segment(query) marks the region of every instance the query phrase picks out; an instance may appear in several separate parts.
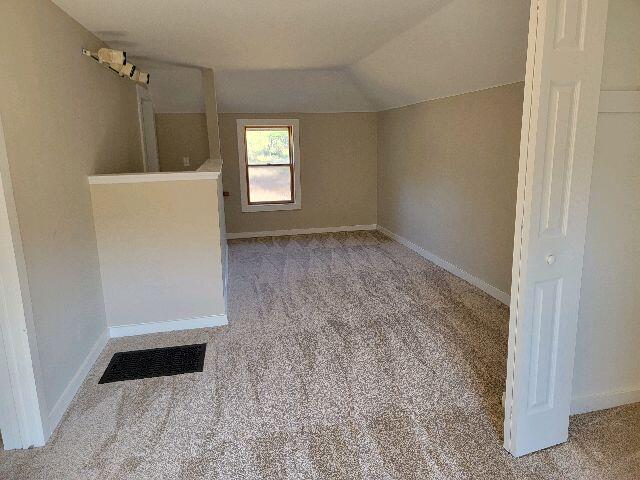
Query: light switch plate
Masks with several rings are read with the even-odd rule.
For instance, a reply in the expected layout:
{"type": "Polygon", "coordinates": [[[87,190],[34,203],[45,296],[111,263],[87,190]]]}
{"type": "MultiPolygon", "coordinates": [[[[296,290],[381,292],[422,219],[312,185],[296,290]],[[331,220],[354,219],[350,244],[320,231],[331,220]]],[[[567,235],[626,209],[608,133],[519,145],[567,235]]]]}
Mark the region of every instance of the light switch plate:
{"type": "Polygon", "coordinates": [[[190,158],[188,157],[182,157],[183,166],[190,166],[190,158]]]}

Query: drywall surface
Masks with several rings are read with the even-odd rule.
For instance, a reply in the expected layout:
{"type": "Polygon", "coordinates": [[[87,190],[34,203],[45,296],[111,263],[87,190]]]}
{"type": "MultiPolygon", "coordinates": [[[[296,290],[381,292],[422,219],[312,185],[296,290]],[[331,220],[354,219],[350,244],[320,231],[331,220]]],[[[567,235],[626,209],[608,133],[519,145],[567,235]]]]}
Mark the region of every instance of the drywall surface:
{"type": "Polygon", "coordinates": [[[91,185],[96,233],[97,237],[107,320],[110,327],[144,323],[183,320],[226,313],[223,295],[223,278],[218,211],[218,180],[176,180],[168,181],[91,185]]]}
{"type": "Polygon", "coordinates": [[[505,293],[510,289],[521,122],[523,103],[523,83],[510,85],[381,112],[378,127],[378,224],[505,293]]]}
{"type": "Polygon", "coordinates": [[[371,50],[350,64],[328,67],[276,69],[265,67],[258,69],[216,69],[216,77],[220,112],[352,112],[375,111],[409,105],[432,99],[474,91],[524,80],[529,16],[529,2],[497,0],[441,0],[432,4],[427,15],[383,44],[372,44],[371,50]]]}
{"type": "Polygon", "coordinates": [[[225,201],[226,228],[229,233],[235,233],[376,224],[376,134],[376,113],[350,113],[330,114],[286,113],[282,114],[220,114],[220,131],[223,165],[223,188],[231,194],[225,201]],[[300,122],[302,210],[242,213],[241,209],[236,120],[240,118],[297,118],[300,122]]]}
{"type": "Polygon", "coordinates": [[[101,42],[52,3],[33,0],[0,3],[0,44],[4,47],[0,59],[0,109],[2,113],[15,200],[22,238],[35,327],[48,407],[52,409],[106,327],[106,322],[87,174],[138,171],[141,167],[141,151],[134,83],[117,77],[80,53],[83,47],[94,50],[102,46],[101,42]]]}
{"type": "MultiPolygon", "coordinates": [[[[640,112],[632,113],[599,113],[586,240],[574,375],[574,399],[578,398],[580,411],[592,410],[630,401],[640,401],[640,261],[640,112]]],[[[640,3],[636,0],[610,0],[603,74],[603,90],[640,90],[640,3]]]]}
{"type": "MultiPolygon", "coordinates": [[[[62,8],[116,47],[135,49],[136,53],[168,62],[207,66],[215,70],[219,81],[218,95],[221,112],[323,112],[368,111],[391,108],[524,80],[530,2],[523,0],[404,0],[400,2],[385,0],[316,1],[279,3],[248,0],[241,2],[179,2],[179,10],[170,2],[153,2],[152,9],[145,3],[122,0],[111,0],[105,9],[103,0],[55,0],[62,8]]],[[[153,90],[158,74],[150,67],[153,90]]],[[[183,89],[180,94],[188,95],[195,90],[183,89]]]]}
{"type": "Polygon", "coordinates": [[[524,81],[530,2],[497,0],[451,0],[444,3],[421,23],[399,35],[350,67],[351,71],[361,88],[374,102],[377,109],[388,109],[511,83],[524,81]]]}
{"type": "Polygon", "coordinates": [[[348,112],[370,112],[376,110],[375,106],[356,80],[348,68],[297,70],[226,70],[216,71],[217,93],[220,112],[250,113],[257,112],[284,112],[288,111],[317,113],[348,112]]]}
{"type": "Polygon", "coordinates": [[[209,144],[206,115],[202,113],[160,113],[155,115],[156,133],[160,166],[160,171],[166,172],[185,171],[191,171],[196,169],[209,158],[209,144]],[[183,157],[189,157],[190,165],[186,167],[183,163],[183,157]]]}
{"type": "Polygon", "coordinates": [[[610,0],[607,27],[603,71],[602,90],[640,90],[640,29],[640,2],[636,0],[610,0]]]}
{"type": "Polygon", "coordinates": [[[131,61],[141,70],[149,72],[150,76],[149,92],[153,102],[155,113],[205,113],[205,106],[202,79],[202,72],[200,68],[183,66],[167,63],[132,57],[131,61]]]}
{"type": "Polygon", "coordinates": [[[312,1],[270,1],[254,0],[232,1],[167,1],[139,2],[128,0],[110,0],[106,9],[104,0],[56,0],[57,4],[80,22],[99,34],[103,40],[123,47],[134,45],[137,53],[166,61],[231,69],[308,69],[349,64],[418,22],[444,2],[451,0],[402,0],[401,6],[388,0],[312,1]]]}

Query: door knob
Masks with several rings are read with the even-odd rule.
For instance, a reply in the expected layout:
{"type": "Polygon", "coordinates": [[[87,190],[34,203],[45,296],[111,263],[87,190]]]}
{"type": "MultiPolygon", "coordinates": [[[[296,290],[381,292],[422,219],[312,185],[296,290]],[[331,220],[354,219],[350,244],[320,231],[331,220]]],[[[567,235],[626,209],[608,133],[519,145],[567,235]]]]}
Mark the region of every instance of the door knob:
{"type": "Polygon", "coordinates": [[[553,255],[548,255],[546,258],[546,263],[549,265],[553,265],[556,261],[556,257],[553,255]]]}

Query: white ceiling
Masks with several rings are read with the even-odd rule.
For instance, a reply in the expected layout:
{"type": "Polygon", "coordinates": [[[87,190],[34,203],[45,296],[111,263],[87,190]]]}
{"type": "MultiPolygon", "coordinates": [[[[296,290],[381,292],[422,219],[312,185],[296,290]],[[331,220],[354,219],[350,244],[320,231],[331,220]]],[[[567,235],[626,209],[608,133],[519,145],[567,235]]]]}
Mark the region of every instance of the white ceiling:
{"type": "MultiPolygon", "coordinates": [[[[107,43],[137,56],[179,64],[215,68],[219,112],[244,113],[370,111],[392,108],[523,80],[524,76],[530,0],[130,0],[53,0],[64,10],[107,43]]],[[[202,91],[192,87],[196,77],[186,74],[183,83],[177,69],[163,70],[157,62],[149,70],[156,85],[156,96],[177,97],[163,100],[165,110],[201,110],[202,91]]]]}
{"type": "Polygon", "coordinates": [[[498,86],[524,80],[529,18],[529,0],[456,0],[447,4],[416,26],[408,30],[351,66],[350,71],[362,89],[375,99],[376,107],[381,110],[498,86]]]}
{"type": "Polygon", "coordinates": [[[108,0],[53,0],[57,5],[100,38],[114,47],[129,50],[137,56],[151,57],[160,60],[224,69],[284,69],[329,68],[349,65],[422,20],[444,0],[108,0]]]}

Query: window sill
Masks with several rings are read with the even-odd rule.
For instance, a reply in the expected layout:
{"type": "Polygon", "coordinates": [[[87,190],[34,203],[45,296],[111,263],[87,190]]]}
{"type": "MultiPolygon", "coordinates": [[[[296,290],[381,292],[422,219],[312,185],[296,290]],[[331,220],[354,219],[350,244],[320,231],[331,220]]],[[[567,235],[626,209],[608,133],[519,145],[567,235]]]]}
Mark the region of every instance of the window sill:
{"type": "Polygon", "coordinates": [[[281,211],[300,210],[301,208],[300,202],[294,202],[296,203],[280,204],[270,204],[252,205],[242,204],[242,212],[245,213],[255,212],[276,211],[281,211]]]}

